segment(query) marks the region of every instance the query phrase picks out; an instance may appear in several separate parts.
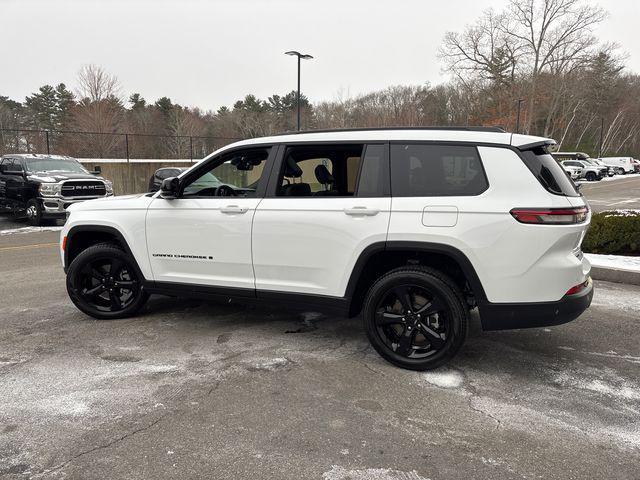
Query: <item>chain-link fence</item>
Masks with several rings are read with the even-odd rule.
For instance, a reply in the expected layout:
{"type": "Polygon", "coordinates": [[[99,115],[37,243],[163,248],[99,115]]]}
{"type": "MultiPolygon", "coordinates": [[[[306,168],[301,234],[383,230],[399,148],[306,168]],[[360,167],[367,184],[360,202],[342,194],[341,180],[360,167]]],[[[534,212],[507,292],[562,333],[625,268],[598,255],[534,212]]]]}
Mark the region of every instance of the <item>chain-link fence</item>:
{"type": "Polygon", "coordinates": [[[78,158],[105,158],[129,160],[134,159],[200,159],[218,148],[241,139],[237,137],[227,137],[155,134],[147,133],[93,132],[65,130],[13,129],[0,128],[0,154],[15,153],[32,153],[66,155],[78,158]]]}

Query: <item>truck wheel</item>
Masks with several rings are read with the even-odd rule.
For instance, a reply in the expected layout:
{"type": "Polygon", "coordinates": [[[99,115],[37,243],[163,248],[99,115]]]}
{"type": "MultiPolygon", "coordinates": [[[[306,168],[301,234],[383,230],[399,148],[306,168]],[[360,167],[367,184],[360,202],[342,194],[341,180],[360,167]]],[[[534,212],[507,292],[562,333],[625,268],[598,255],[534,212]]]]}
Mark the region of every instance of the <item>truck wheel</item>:
{"type": "Polygon", "coordinates": [[[25,212],[27,219],[28,223],[33,226],[38,226],[42,225],[43,221],[42,216],[42,207],[39,202],[35,199],[30,199],[27,203],[25,212]]]}
{"type": "Polygon", "coordinates": [[[133,316],[145,304],[149,297],[142,284],[143,278],[139,273],[134,259],[116,245],[108,243],[103,243],[89,247],[83,251],[71,262],[67,274],[67,290],[71,299],[79,310],[97,319],[112,319],[133,316]]]}
{"type": "Polygon", "coordinates": [[[622,168],[618,168],[617,171],[618,174],[621,175],[625,175],[626,173],[626,171],[622,168]]]}
{"type": "Polygon", "coordinates": [[[459,350],[464,342],[467,333],[469,313],[461,291],[452,280],[437,270],[418,266],[414,267],[403,267],[390,271],[373,284],[366,296],[363,309],[363,318],[365,330],[372,345],[383,358],[400,367],[413,370],[426,370],[436,368],[449,361],[459,350]]]}
{"type": "Polygon", "coordinates": [[[586,180],[589,181],[594,181],[596,180],[596,176],[594,172],[587,172],[586,175],[586,180]]]}

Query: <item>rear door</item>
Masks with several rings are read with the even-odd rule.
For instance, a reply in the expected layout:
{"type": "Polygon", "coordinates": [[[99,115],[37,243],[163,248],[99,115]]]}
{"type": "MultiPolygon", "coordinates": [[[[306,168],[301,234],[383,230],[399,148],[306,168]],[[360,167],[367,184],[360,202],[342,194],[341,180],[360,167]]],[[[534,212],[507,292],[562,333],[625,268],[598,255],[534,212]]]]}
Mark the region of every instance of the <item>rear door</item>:
{"type": "Polygon", "coordinates": [[[283,146],[273,171],[266,198],[260,204],[256,212],[253,228],[253,257],[258,295],[262,291],[289,292],[340,297],[344,296],[349,276],[359,255],[369,244],[386,241],[390,210],[388,167],[388,145],[384,143],[360,144],[294,144],[283,146]]]}

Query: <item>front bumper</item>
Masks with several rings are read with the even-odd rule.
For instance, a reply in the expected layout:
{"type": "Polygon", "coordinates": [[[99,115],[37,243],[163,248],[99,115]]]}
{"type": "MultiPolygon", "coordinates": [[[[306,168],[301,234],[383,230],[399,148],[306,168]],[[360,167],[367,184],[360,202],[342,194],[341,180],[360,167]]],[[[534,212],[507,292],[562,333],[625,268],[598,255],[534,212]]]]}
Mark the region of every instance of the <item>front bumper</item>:
{"type": "Polygon", "coordinates": [[[42,216],[47,217],[60,217],[64,218],[66,215],[66,209],[71,205],[75,203],[101,198],[106,198],[103,196],[94,196],[90,197],[84,197],[80,198],[68,197],[43,197],[40,199],[42,203],[42,216]]]}
{"type": "Polygon", "coordinates": [[[483,330],[498,330],[545,327],[567,323],[579,317],[591,304],[594,290],[593,281],[589,278],[588,287],[576,294],[564,296],[561,300],[553,302],[523,303],[485,303],[478,306],[483,330]]]}

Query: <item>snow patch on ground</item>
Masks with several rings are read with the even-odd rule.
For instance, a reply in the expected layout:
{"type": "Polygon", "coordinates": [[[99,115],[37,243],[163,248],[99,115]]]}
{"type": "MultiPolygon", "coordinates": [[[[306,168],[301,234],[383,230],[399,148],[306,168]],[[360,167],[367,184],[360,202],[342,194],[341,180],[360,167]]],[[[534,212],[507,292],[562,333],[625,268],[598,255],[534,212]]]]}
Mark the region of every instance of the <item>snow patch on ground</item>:
{"type": "Polygon", "coordinates": [[[640,174],[638,174],[632,173],[634,174],[616,175],[609,177],[608,176],[601,179],[600,181],[596,182],[592,182],[585,180],[580,180],[575,183],[578,184],[596,184],[602,182],[614,181],[619,180],[640,177],[640,174]]]}
{"type": "Polygon", "coordinates": [[[291,363],[289,359],[282,357],[275,358],[256,362],[251,365],[251,369],[254,370],[275,371],[274,370],[287,366],[290,362],[291,363]]]}
{"type": "Polygon", "coordinates": [[[348,469],[333,464],[332,469],[322,474],[323,480],[431,480],[426,477],[421,476],[414,470],[410,472],[405,472],[397,470],[382,468],[348,469]]]}
{"type": "Polygon", "coordinates": [[[640,387],[618,377],[612,376],[606,379],[600,378],[580,378],[567,372],[563,372],[555,377],[554,382],[564,387],[571,387],[589,391],[625,401],[636,401],[640,400],[640,387]]]}
{"type": "Polygon", "coordinates": [[[461,372],[453,370],[444,370],[440,371],[435,371],[423,373],[421,377],[423,380],[432,385],[442,388],[459,388],[464,382],[464,378],[461,372]]]}
{"type": "Polygon", "coordinates": [[[59,226],[38,227],[34,226],[30,226],[28,227],[24,227],[16,228],[12,229],[0,230],[0,236],[29,233],[51,231],[61,231],[63,227],[59,226]]]}
{"type": "Polygon", "coordinates": [[[590,254],[585,254],[585,256],[593,266],[598,267],[611,268],[620,270],[640,272],[640,257],[612,255],[590,254]]]}

